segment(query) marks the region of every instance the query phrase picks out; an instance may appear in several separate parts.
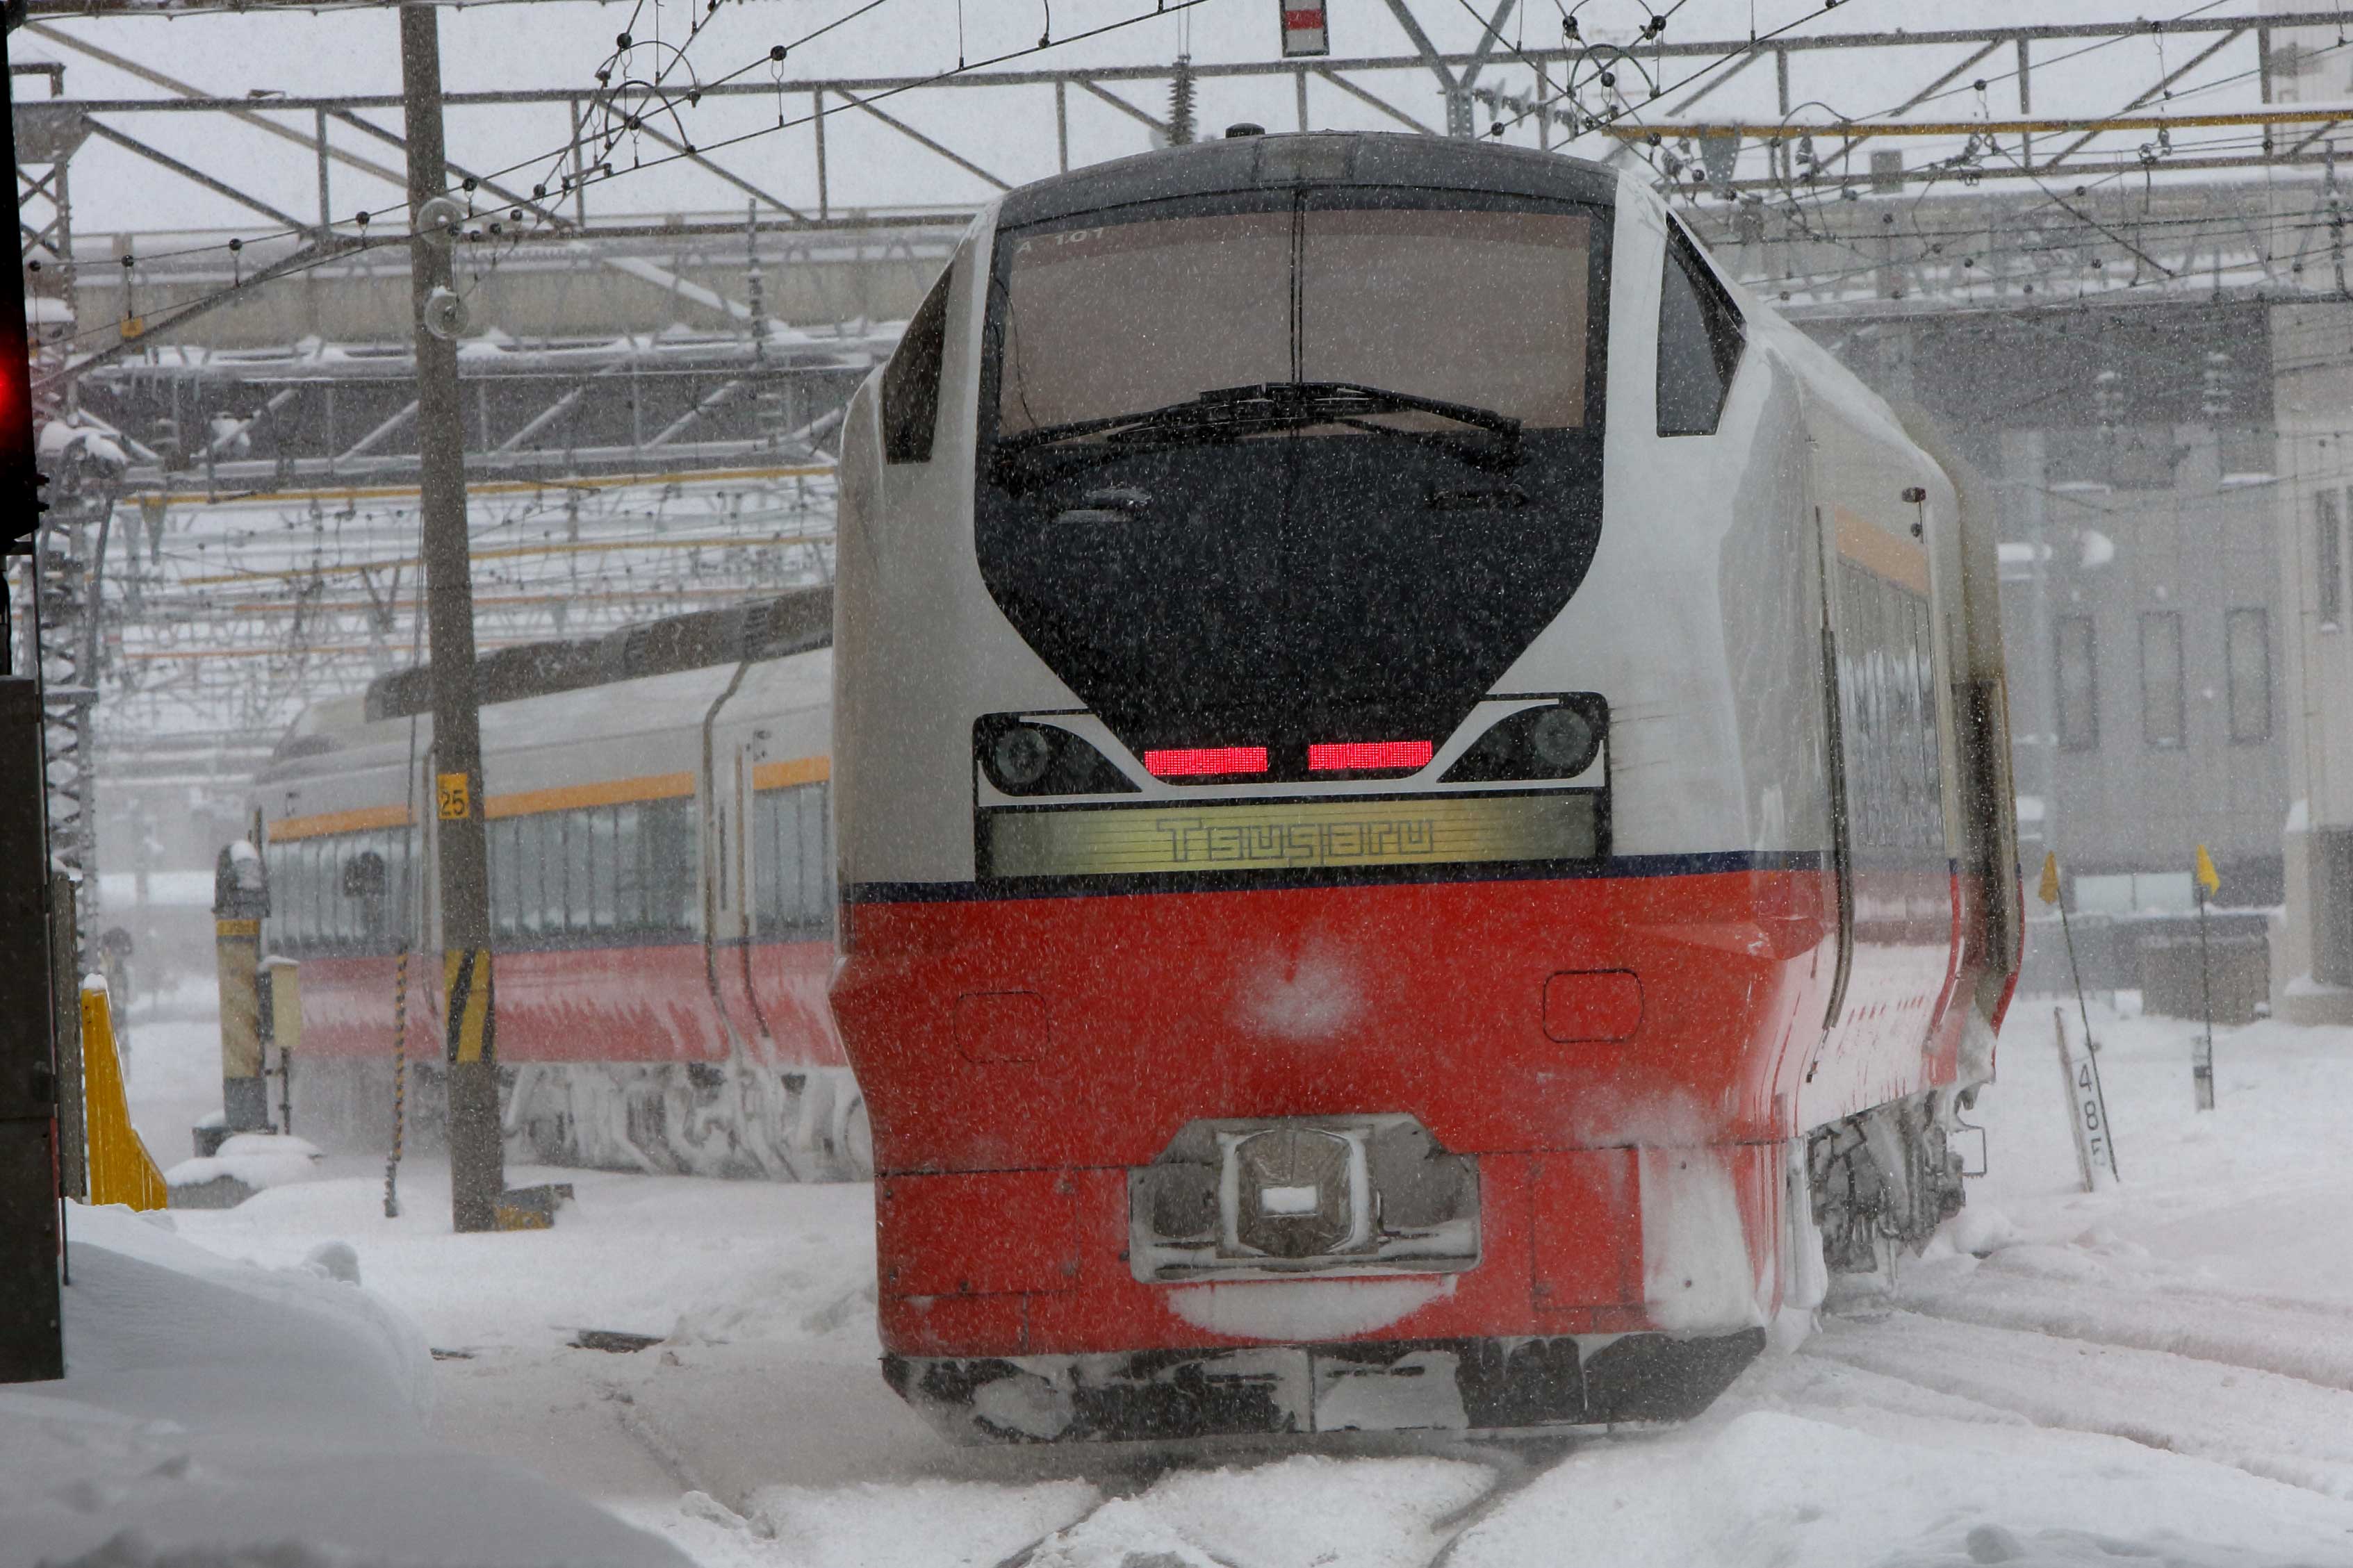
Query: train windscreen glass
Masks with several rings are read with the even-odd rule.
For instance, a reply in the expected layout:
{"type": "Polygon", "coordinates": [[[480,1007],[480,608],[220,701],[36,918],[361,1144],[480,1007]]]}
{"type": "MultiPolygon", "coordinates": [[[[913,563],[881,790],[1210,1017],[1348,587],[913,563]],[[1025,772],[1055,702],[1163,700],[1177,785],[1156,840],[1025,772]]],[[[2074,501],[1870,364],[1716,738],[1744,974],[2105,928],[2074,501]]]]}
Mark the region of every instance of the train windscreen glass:
{"type": "Polygon", "coordinates": [[[1014,241],[1007,289],[997,415],[998,437],[1173,405],[1214,389],[1285,381],[1357,384],[1489,409],[1540,428],[1572,428],[1584,424],[1590,216],[1582,212],[1344,209],[1202,216],[1066,230],[1014,241]]]}
{"type": "Polygon", "coordinates": [[[1388,189],[1242,193],[1005,232],[993,260],[977,457],[975,548],[991,595],[1032,647],[1137,755],[1268,748],[1270,779],[1309,776],[1310,748],[1439,745],[1577,589],[1599,541],[1608,214],[1598,208],[1487,194],[1388,189]]]}

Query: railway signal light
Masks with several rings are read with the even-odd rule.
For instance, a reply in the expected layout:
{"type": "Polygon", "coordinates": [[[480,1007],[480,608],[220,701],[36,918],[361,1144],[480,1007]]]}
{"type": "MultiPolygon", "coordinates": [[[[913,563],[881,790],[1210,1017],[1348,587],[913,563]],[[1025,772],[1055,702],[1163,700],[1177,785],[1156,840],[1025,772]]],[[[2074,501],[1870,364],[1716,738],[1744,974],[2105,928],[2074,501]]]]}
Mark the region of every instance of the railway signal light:
{"type": "Polygon", "coordinates": [[[1326,6],[1322,0],[1278,0],[1282,27],[1282,53],[1284,58],[1327,56],[1330,52],[1326,6]]]}
{"type": "MultiPolygon", "coordinates": [[[[5,283],[0,283],[0,545],[13,546],[36,532],[44,506],[38,490],[44,479],[37,470],[34,426],[32,376],[23,266],[6,270],[5,283]]],[[[13,80],[9,82],[10,115],[0,126],[8,166],[16,165],[13,113],[13,80]]],[[[15,181],[10,182],[12,215],[20,211],[15,181]]],[[[5,63],[5,48],[0,48],[0,63],[5,63]]]]}

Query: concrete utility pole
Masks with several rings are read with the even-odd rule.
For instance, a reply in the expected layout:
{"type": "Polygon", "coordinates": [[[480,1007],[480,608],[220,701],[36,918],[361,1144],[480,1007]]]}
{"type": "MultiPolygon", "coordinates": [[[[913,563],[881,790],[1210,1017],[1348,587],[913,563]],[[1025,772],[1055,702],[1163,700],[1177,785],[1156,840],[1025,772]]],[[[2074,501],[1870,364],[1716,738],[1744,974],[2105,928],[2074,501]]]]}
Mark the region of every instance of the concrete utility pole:
{"type": "Polygon", "coordinates": [[[447,216],[430,239],[427,231],[448,207],[437,12],[430,5],[403,5],[400,18],[409,201],[424,556],[430,633],[439,906],[444,955],[443,990],[453,1223],[459,1232],[499,1229],[504,1179],[497,1073],[482,777],[459,382],[447,216]]]}

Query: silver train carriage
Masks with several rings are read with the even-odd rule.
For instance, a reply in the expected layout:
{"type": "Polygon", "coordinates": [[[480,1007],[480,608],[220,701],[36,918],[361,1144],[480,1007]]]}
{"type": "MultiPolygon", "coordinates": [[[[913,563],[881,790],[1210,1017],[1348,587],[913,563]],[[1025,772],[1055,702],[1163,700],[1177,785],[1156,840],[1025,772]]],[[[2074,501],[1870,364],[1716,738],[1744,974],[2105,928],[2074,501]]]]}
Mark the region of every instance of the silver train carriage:
{"type": "MultiPolygon", "coordinates": [[[[823,588],[629,628],[594,641],[532,645],[487,655],[480,664],[494,952],[495,1035],[510,1152],[522,1159],[613,1168],[808,1179],[866,1173],[865,1113],[827,1009],[835,907],[829,823],[830,591],[823,588]]],[[[443,1115],[428,668],[381,677],[364,696],[319,703],[300,717],[253,787],[271,900],[264,950],[297,960],[303,1029],[293,1071],[297,1128],[311,1136],[380,1148],[392,1133],[396,1010],[404,1014],[409,1136],[434,1134],[443,1115]]]]}

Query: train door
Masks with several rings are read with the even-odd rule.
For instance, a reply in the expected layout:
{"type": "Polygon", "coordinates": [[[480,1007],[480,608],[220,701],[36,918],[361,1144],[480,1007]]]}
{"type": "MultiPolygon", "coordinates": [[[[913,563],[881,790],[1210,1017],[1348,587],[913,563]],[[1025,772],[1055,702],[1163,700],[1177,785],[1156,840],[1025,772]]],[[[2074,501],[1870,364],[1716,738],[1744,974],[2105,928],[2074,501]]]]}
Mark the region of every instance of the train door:
{"type": "Polygon", "coordinates": [[[773,1045],[751,984],[754,907],[750,820],[752,760],[749,746],[732,736],[721,735],[708,742],[702,784],[705,865],[710,868],[704,879],[706,969],[712,998],[734,1043],[765,1058],[773,1056],[773,1045]]]}
{"type": "Polygon", "coordinates": [[[1902,470],[1850,432],[1839,431],[1816,447],[1823,606],[1823,663],[1832,785],[1833,866],[1838,889],[1840,947],[1820,1051],[1808,1076],[1809,1119],[1816,1121],[1899,1097],[1920,1086],[1919,1060],[1951,988],[1957,954],[1947,788],[1950,719],[1939,680],[1926,491],[1889,477],[1902,470]]]}

